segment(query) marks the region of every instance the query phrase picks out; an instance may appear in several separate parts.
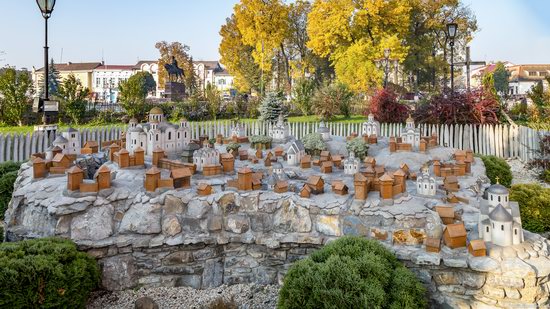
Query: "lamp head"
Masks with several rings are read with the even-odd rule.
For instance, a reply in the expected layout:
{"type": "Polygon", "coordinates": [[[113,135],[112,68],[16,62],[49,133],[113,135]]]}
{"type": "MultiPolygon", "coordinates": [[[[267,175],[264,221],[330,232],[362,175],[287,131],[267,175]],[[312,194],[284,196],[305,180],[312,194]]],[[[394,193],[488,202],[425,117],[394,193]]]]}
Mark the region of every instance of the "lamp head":
{"type": "Polygon", "coordinates": [[[51,14],[53,11],[56,1],[57,0],[36,0],[38,6],[44,18],[48,18],[52,15],[51,14]]]}
{"type": "Polygon", "coordinates": [[[458,25],[455,23],[450,23],[448,24],[447,25],[447,34],[451,40],[454,40],[456,36],[458,28],[458,25]]]}

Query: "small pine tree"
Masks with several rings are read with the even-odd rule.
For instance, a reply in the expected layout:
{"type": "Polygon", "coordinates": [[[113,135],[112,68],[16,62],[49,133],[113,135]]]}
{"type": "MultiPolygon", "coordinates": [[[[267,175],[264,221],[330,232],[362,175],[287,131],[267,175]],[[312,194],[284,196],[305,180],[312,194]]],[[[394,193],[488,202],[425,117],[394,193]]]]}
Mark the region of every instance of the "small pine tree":
{"type": "Polygon", "coordinates": [[[260,119],[267,122],[273,123],[277,122],[278,118],[281,113],[285,113],[281,96],[277,93],[271,92],[266,95],[258,109],[260,113],[260,119]]]}
{"type": "MultiPolygon", "coordinates": [[[[55,64],[53,58],[52,58],[48,67],[48,86],[49,96],[56,96],[58,93],[61,82],[60,72],[56,69],[55,64]]],[[[40,91],[39,93],[42,98],[44,95],[44,84],[43,79],[44,81],[43,75],[40,79],[40,91]]]]}

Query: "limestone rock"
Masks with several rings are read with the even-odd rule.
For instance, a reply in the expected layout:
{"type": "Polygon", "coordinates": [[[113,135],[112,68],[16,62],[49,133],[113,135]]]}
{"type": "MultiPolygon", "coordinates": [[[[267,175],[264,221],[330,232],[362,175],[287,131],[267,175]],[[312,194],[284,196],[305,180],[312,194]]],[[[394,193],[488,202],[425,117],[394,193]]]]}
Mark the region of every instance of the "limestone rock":
{"type": "Polygon", "coordinates": [[[308,212],[304,207],[296,205],[294,202],[288,202],[281,207],[275,214],[273,218],[273,224],[277,232],[291,232],[306,233],[311,231],[312,222],[308,212]]]}
{"type": "Polygon", "coordinates": [[[177,217],[173,216],[167,216],[163,221],[162,227],[163,233],[169,236],[175,236],[175,235],[180,233],[182,229],[177,217]]]}
{"type": "Polygon", "coordinates": [[[134,278],[136,270],[135,262],[133,258],[129,253],[125,255],[120,255],[106,258],[101,260],[102,268],[102,284],[105,289],[110,290],[122,290],[132,288],[135,283],[134,278]]]}
{"type": "Polygon", "coordinates": [[[427,237],[433,238],[440,239],[443,233],[443,225],[440,216],[436,213],[438,212],[430,211],[428,215],[426,217],[426,226],[425,228],[427,237]]]}
{"type": "Polygon", "coordinates": [[[165,215],[173,215],[180,214],[184,213],[185,205],[181,199],[177,197],[171,195],[167,195],[165,199],[165,201],[163,209],[165,215]]]}
{"type": "Polygon", "coordinates": [[[156,234],[161,232],[161,206],[157,204],[143,204],[139,203],[131,206],[129,210],[125,214],[120,225],[120,233],[130,233],[132,232],[140,234],[156,234]]]}
{"type": "Polygon", "coordinates": [[[74,241],[89,240],[95,241],[106,238],[112,235],[113,231],[113,208],[110,204],[105,206],[93,207],[82,214],[75,216],[71,222],[71,237],[74,241]]]}
{"type": "Polygon", "coordinates": [[[345,216],[342,223],[343,227],[343,233],[344,235],[367,236],[369,235],[369,229],[358,217],[354,216],[345,216]]]}
{"type": "Polygon", "coordinates": [[[330,236],[340,236],[341,234],[339,220],[339,216],[319,216],[317,219],[317,231],[323,234],[330,236]]]}
{"type": "Polygon", "coordinates": [[[134,306],[135,309],[158,309],[159,307],[158,305],[152,298],[148,297],[143,297],[139,298],[135,301],[134,306]]]}
{"type": "Polygon", "coordinates": [[[495,270],[499,268],[500,264],[496,261],[493,259],[489,257],[475,257],[469,256],[468,259],[468,263],[471,269],[476,271],[483,272],[490,272],[495,270]]]}
{"type": "Polygon", "coordinates": [[[249,219],[246,215],[229,215],[227,219],[226,228],[226,230],[234,233],[238,233],[239,234],[244,233],[248,230],[250,226],[249,219]]]}

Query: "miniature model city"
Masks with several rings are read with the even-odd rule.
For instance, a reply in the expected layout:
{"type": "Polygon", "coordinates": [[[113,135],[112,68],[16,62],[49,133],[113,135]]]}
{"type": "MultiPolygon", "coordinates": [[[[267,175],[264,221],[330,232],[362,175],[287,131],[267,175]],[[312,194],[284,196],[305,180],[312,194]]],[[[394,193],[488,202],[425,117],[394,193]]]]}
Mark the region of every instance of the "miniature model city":
{"type": "MultiPolygon", "coordinates": [[[[74,164],[78,156],[99,154],[97,142],[89,141],[81,148],[79,131],[70,129],[58,136],[46,153],[32,155],[33,178],[38,179],[54,175],[67,175],[67,190],[91,193],[107,189],[117,180],[115,170],[128,170],[143,177],[143,190],[152,193],[160,191],[194,188],[200,196],[209,195],[218,190],[270,190],[277,193],[294,192],[302,197],[323,200],[349,197],[357,201],[370,201],[365,206],[385,206],[398,204],[411,199],[413,195],[430,198],[438,205],[434,207],[445,226],[442,239],[429,237],[425,239],[426,251],[439,252],[442,245],[452,248],[468,247],[469,252],[476,257],[486,255],[486,244],[504,247],[521,244],[524,238],[518,204],[509,200],[508,189],[499,184],[494,184],[487,189],[479,203],[478,239],[467,239],[466,227],[452,205],[460,202],[468,204],[470,199],[453,194],[460,189],[458,177],[471,176],[472,166],[475,162],[472,151],[455,150],[450,161],[444,162],[433,156],[416,172],[405,163],[393,164],[394,168],[377,163],[376,157],[368,156],[362,161],[352,152],[343,160],[345,148],[337,149],[342,153],[334,154],[329,150],[321,151],[317,159],[307,154],[302,142],[289,135],[288,125],[281,114],[269,133],[276,146],[272,149],[264,149],[266,145],[250,146],[243,125],[238,123],[233,127],[230,138],[216,137],[217,145],[210,144],[207,136],[191,142],[188,123],[183,119],[178,126],[167,122],[158,107],[150,111],[148,123],[140,124],[134,119],[130,121],[125,138],[107,145],[108,160],[91,174],[74,164]],[[240,150],[225,152],[223,145],[232,142],[243,142],[240,150]],[[168,155],[182,154],[182,160],[170,160],[168,155]],[[408,184],[414,183],[414,190],[408,189],[408,184]],[[330,193],[325,190],[326,184],[330,185],[330,193]]],[[[389,137],[389,152],[416,152],[428,154],[428,150],[437,147],[437,135],[422,137],[410,116],[399,137],[389,137]]],[[[375,148],[378,143],[379,123],[370,115],[362,127],[362,138],[375,148]]],[[[329,129],[322,122],[317,131],[327,143],[332,140],[329,129]]],[[[335,146],[346,141],[334,141],[335,146]]],[[[356,134],[346,139],[358,138],[356,134]]]]}

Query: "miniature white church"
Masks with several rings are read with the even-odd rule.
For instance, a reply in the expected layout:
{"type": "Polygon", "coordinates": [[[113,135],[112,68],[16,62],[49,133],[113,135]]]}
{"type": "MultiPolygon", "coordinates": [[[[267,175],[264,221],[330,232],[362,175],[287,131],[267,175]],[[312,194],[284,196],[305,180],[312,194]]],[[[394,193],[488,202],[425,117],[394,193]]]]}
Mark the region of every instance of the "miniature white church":
{"type": "Polygon", "coordinates": [[[435,178],[430,176],[429,171],[429,167],[425,164],[422,169],[422,175],[418,175],[416,182],[417,194],[429,196],[433,196],[436,195],[436,182],[435,178]]]}
{"type": "Polygon", "coordinates": [[[52,143],[54,147],[57,146],[62,149],[62,154],[77,155],[81,153],[80,132],[73,128],[68,128],[67,131],[63,132],[59,135],[56,138],[52,143]]]}
{"type": "Polygon", "coordinates": [[[502,246],[507,246],[516,245],[522,243],[524,239],[520,214],[518,202],[509,201],[509,192],[507,188],[499,184],[497,179],[497,184],[491,185],[486,191],[487,197],[481,200],[480,207],[480,212],[478,228],[479,236],[486,242],[490,242],[495,245],[502,246]]]}
{"type": "Polygon", "coordinates": [[[366,122],[363,123],[362,128],[362,135],[364,135],[369,136],[374,135],[378,136],[380,132],[380,123],[374,119],[374,114],[370,113],[366,122]]]}
{"type": "Polygon", "coordinates": [[[406,127],[401,129],[401,133],[400,135],[402,139],[402,143],[404,143],[411,144],[413,150],[418,150],[420,145],[420,129],[416,128],[415,127],[414,119],[413,119],[411,115],[410,114],[406,121],[406,127]]]}
{"type": "Polygon", "coordinates": [[[279,114],[278,120],[275,126],[274,127],[270,129],[270,133],[269,134],[275,143],[284,143],[288,140],[289,136],[289,130],[288,123],[285,123],[284,120],[283,113],[279,114]]]}
{"type": "Polygon", "coordinates": [[[241,123],[237,123],[232,127],[231,132],[231,137],[235,137],[239,138],[246,137],[246,131],[244,125],[241,124],[241,123]]]}
{"type": "Polygon", "coordinates": [[[287,158],[287,164],[292,166],[300,164],[301,161],[303,156],[305,156],[305,149],[303,143],[299,140],[293,140],[290,145],[286,152],[287,158]]]}
{"type": "Polygon", "coordinates": [[[185,146],[189,144],[191,137],[189,124],[183,118],[178,125],[165,121],[164,114],[160,108],[154,106],[149,113],[149,122],[144,124],[138,124],[137,119],[131,119],[126,134],[126,149],[132,154],[137,147],[144,149],[147,156],[152,156],[154,150],[158,148],[163,150],[167,153],[172,153],[181,152],[185,146]]]}
{"type": "Polygon", "coordinates": [[[355,156],[354,152],[349,152],[349,157],[344,160],[344,174],[349,175],[354,175],[359,172],[361,163],[359,159],[355,157],[355,156]]]}
{"type": "Polygon", "coordinates": [[[317,133],[321,135],[323,141],[327,141],[331,140],[331,133],[329,128],[325,125],[324,121],[321,121],[319,126],[317,130],[317,133]]]}
{"type": "Polygon", "coordinates": [[[207,145],[209,141],[205,141],[203,147],[197,150],[193,154],[193,162],[196,166],[196,170],[202,172],[205,165],[219,165],[220,163],[219,159],[220,155],[219,151],[212,147],[212,148],[207,145]]]}

